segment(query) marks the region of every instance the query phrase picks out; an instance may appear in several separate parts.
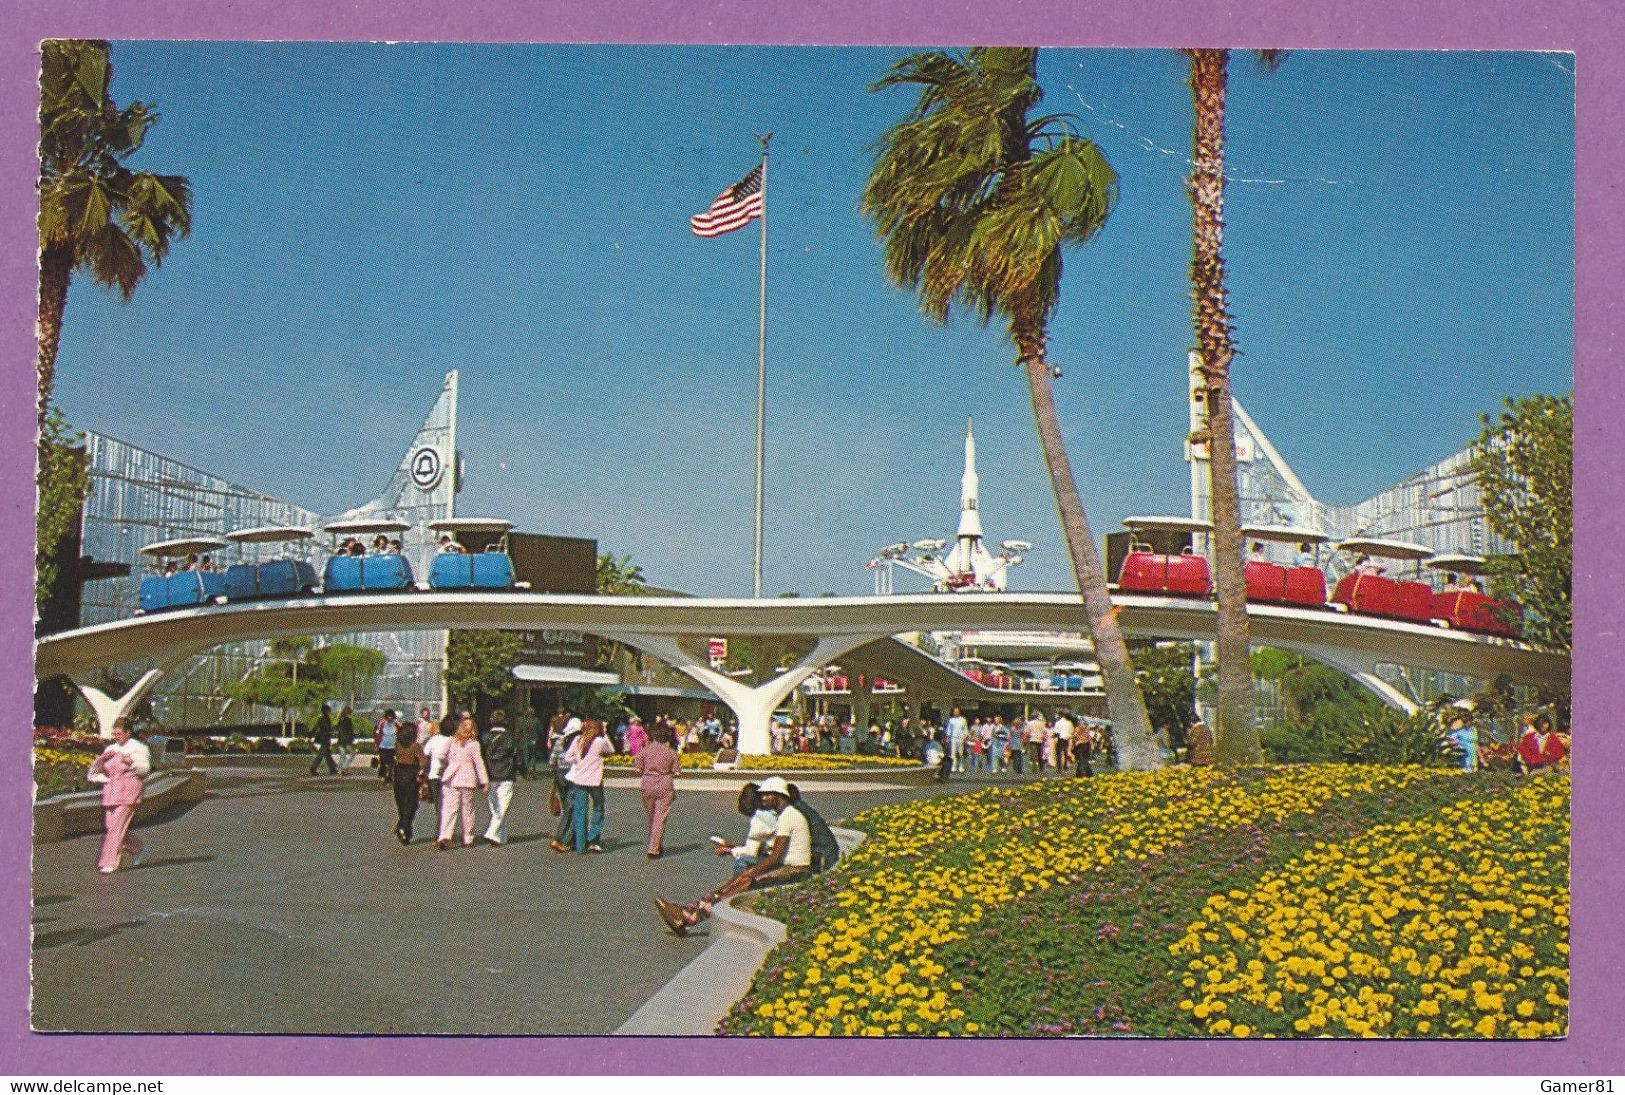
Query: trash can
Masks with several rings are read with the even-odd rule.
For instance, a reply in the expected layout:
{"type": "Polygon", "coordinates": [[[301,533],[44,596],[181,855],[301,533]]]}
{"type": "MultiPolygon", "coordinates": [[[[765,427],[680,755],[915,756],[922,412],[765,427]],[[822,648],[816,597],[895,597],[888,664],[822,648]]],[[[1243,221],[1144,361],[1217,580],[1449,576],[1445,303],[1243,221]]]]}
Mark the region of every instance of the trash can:
{"type": "Polygon", "coordinates": [[[185,766],[185,739],[179,736],[153,735],[146,740],[154,768],[185,766]]]}

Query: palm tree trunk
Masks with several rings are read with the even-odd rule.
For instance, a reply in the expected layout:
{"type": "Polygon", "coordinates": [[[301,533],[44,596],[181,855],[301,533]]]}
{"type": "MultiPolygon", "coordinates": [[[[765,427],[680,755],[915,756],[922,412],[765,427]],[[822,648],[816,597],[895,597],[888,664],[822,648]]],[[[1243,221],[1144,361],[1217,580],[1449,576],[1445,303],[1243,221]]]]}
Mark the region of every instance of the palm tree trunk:
{"type": "Polygon", "coordinates": [[[39,427],[43,431],[49,403],[54,384],[54,376],[67,295],[72,273],[72,256],[65,248],[53,247],[44,249],[40,256],[39,291],[37,325],[37,362],[38,384],[37,409],[39,427]]]}
{"type": "Polygon", "coordinates": [[[1234,354],[1224,281],[1222,250],[1224,183],[1223,167],[1227,50],[1190,50],[1193,105],[1193,169],[1190,187],[1193,218],[1193,251],[1191,274],[1195,303],[1195,324],[1207,422],[1215,584],[1217,599],[1216,644],[1219,695],[1214,757],[1220,766],[1255,763],[1263,759],[1252,714],[1254,703],[1245,590],[1240,505],[1229,368],[1234,354]]]}
{"type": "Polygon", "coordinates": [[[1163,756],[1153,741],[1149,719],[1107,584],[1059,427],[1052,391],[1050,367],[1046,357],[1046,336],[1033,316],[1020,323],[1015,339],[1028,382],[1035,421],[1078,586],[1083,598],[1095,656],[1103,678],[1108,716],[1112,725],[1122,769],[1150,771],[1163,767],[1163,756]]]}

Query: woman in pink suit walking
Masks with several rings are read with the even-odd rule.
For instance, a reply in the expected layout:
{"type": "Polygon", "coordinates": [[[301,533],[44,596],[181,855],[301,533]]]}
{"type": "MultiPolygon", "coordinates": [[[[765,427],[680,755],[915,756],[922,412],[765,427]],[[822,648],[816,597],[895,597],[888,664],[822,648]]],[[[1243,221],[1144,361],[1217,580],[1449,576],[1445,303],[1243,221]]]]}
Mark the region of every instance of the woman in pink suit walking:
{"type": "Polygon", "coordinates": [[[147,848],[140,840],[129,835],[129,829],[143,796],[143,777],[151,771],[151,756],[149,748],[133,736],[128,719],[121,718],[115,722],[113,730],[114,742],[92,763],[90,779],[103,783],[102,797],[106,832],[98,864],[101,873],[112,873],[120,869],[123,853],[130,852],[132,866],[137,866],[147,857],[147,848]]]}
{"type": "Polygon", "coordinates": [[[445,755],[441,775],[442,802],[438,846],[442,850],[449,849],[458,819],[461,814],[464,846],[471,846],[475,840],[476,817],[474,791],[487,789],[489,780],[472,717],[464,713],[445,755]]]}
{"type": "Polygon", "coordinates": [[[639,775],[642,796],[649,822],[649,837],[647,857],[653,859],[660,858],[663,852],[663,830],[675,796],[674,779],[680,772],[680,758],[674,748],[675,739],[671,729],[657,725],[652,741],[639,751],[634,762],[634,768],[639,775]]]}

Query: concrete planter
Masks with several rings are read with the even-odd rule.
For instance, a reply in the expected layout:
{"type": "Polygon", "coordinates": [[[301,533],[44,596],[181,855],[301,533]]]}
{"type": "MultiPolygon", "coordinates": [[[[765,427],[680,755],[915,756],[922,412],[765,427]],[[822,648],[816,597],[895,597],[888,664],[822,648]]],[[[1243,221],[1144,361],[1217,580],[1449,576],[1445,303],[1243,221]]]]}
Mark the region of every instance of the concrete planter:
{"type": "MultiPolygon", "coordinates": [[[[619,1035],[711,1036],[730,1009],[748,991],[754,977],[772,951],[788,937],[784,923],[737,907],[731,898],[713,907],[711,943],[614,1032],[619,1035]]],[[[832,826],[844,858],[866,838],[864,832],[832,826]]]]}

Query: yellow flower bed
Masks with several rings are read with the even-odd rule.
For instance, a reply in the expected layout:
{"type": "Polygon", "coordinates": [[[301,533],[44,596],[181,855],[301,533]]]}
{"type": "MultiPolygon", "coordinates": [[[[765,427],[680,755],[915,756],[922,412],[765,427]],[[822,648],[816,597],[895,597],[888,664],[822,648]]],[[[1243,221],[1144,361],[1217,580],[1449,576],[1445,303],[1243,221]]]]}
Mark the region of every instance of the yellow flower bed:
{"type": "Polygon", "coordinates": [[[1569,779],[1556,775],[1537,779],[1500,800],[1465,800],[1419,821],[1380,827],[1340,846],[1318,846],[1281,870],[1265,875],[1253,889],[1213,896],[1171,952],[1192,956],[1181,976],[1187,995],[1179,1004],[1208,1034],[1242,1037],[1287,1025],[1300,1036],[1540,1038],[1567,1033],[1569,894],[1569,779]]]}
{"type": "Polygon", "coordinates": [[[873,836],[845,862],[846,883],[833,902],[851,913],[833,919],[780,974],[777,986],[760,986],[747,1024],[752,1032],[780,1035],[846,1035],[977,1034],[977,1027],[954,1002],[962,984],[947,979],[936,949],[962,938],[991,908],[1077,879],[1118,862],[1156,857],[1195,831],[1272,823],[1321,808],[1334,797],[1452,776],[1441,769],[1327,766],[1286,769],[1246,785],[1212,769],[1181,767],[1153,774],[1122,774],[1082,783],[1036,784],[879,808],[856,819],[873,836]],[[942,852],[944,832],[954,834],[949,848],[974,850],[942,852]]]}
{"type": "MultiPolygon", "coordinates": [[[[741,770],[793,771],[798,770],[832,771],[864,768],[919,767],[920,761],[894,757],[828,754],[788,754],[784,755],[742,755],[738,763],[741,770]]],[[[714,752],[680,754],[682,769],[711,769],[716,759],[714,752]]],[[[606,765],[619,768],[630,768],[635,759],[622,752],[606,758],[606,765]]]]}
{"type": "Polygon", "coordinates": [[[34,751],[36,764],[61,764],[82,766],[87,769],[96,760],[96,754],[74,750],[63,750],[36,745],[34,751]]]}

